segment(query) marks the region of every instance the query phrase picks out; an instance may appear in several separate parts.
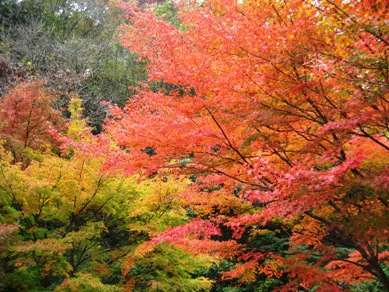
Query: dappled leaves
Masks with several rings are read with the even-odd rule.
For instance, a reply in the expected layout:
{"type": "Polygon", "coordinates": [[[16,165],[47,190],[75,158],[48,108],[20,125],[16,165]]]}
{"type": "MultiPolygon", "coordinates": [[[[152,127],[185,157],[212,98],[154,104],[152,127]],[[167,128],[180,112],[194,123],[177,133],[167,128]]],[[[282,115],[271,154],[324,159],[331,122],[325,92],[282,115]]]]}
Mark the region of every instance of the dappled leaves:
{"type": "MultiPolygon", "coordinates": [[[[339,245],[359,252],[364,260],[362,272],[358,262],[351,262],[362,278],[368,273],[389,288],[389,281],[382,268],[383,261],[378,255],[387,248],[388,231],[386,225],[388,209],[387,174],[388,157],[388,73],[387,5],[368,1],[216,1],[210,0],[200,4],[183,2],[177,3],[179,27],[156,15],[152,9],[129,10],[132,25],[122,26],[120,39],[124,45],[148,61],[149,80],[173,84],[172,90],[151,91],[147,86],[123,109],[112,107],[113,118],[108,120],[106,131],[128,154],[128,163],[122,168],[129,173],[142,172],[147,175],[166,169],[191,176],[192,184],[184,194],[193,213],[219,228],[233,231],[218,236],[239,240],[259,226],[267,227],[276,219],[292,225],[291,256],[273,254],[262,266],[255,258],[239,265],[227,275],[253,281],[260,272],[280,276],[285,272],[291,279],[284,291],[293,287],[333,289],[341,282],[328,263],[339,259],[336,249],[339,245]],[[147,146],[153,149],[153,156],[142,152],[147,146]],[[304,252],[298,251],[301,246],[308,247],[304,252]]],[[[338,273],[346,273],[348,267],[337,264],[338,273]]],[[[354,282],[350,279],[342,278],[348,285],[354,282]]],[[[180,234],[180,228],[168,232],[180,234]]]]}

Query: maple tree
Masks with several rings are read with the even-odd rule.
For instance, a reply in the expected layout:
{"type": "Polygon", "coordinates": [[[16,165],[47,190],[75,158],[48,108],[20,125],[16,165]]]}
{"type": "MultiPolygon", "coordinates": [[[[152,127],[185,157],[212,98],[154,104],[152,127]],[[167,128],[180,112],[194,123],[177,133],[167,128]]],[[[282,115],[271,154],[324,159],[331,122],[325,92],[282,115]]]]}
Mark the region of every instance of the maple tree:
{"type": "Polygon", "coordinates": [[[139,10],[124,2],[132,25],[122,26],[120,39],[124,46],[148,61],[149,81],[169,83],[168,90],[153,91],[145,84],[123,109],[111,107],[112,118],[107,121],[106,134],[125,151],[111,157],[110,167],[121,167],[129,173],[153,174],[168,169],[173,173],[190,174],[193,182],[181,195],[197,218],[185,228],[169,229],[152,240],[152,245],[166,241],[193,252],[210,252],[226,258],[233,257],[242,259],[243,263],[227,273],[224,277],[239,278],[243,281],[254,281],[256,273],[278,277],[287,274],[290,282],[283,289],[320,287],[324,290],[340,291],[341,287],[357,283],[365,279],[378,279],[384,289],[389,289],[389,280],[384,268],[388,258],[388,173],[389,127],[388,106],[389,90],[388,59],[389,45],[388,6],[382,1],[254,1],[210,0],[199,3],[184,1],[177,4],[179,24],[171,22],[171,15],[155,15],[153,9],[139,10]],[[289,256],[262,252],[260,248],[251,251],[234,241],[268,227],[277,218],[292,226],[289,256]],[[214,241],[222,235],[223,227],[233,232],[229,241],[214,241]]]}
{"type": "MultiPolygon", "coordinates": [[[[104,151],[108,147],[101,144],[100,138],[92,135],[86,120],[82,118],[81,100],[76,93],[72,93],[68,110],[72,114],[67,124],[67,130],[62,132],[56,131],[44,132],[28,137],[33,141],[29,145],[34,147],[34,155],[40,159],[30,160],[26,166],[15,162],[10,143],[20,143],[19,129],[25,129],[26,122],[23,113],[14,117],[13,124],[16,131],[12,132],[3,127],[0,135],[8,139],[0,143],[0,289],[7,291],[54,290],[76,290],[123,291],[127,278],[136,273],[127,269],[127,262],[134,258],[140,267],[146,260],[135,248],[151,237],[164,231],[168,226],[176,226],[187,222],[186,212],[179,203],[177,193],[182,191],[187,183],[187,179],[150,179],[137,183],[137,177],[130,177],[114,172],[110,172],[102,167],[107,157],[102,154],[96,156],[97,150],[104,151]],[[55,140],[60,151],[55,153],[40,146],[55,140]]],[[[183,288],[207,281],[193,278],[191,283],[186,284],[189,275],[181,272],[184,266],[201,261],[191,261],[191,257],[182,251],[164,253],[159,249],[147,252],[147,256],[162,264],[156,265],[163,274],[165,267],[166,257],[187,257],[178,268],[174,280],[163,284],[168,287],[178,285],[183,288]]],[[[40,114],[37,118],[43,125],[41,129],[46,130],[45,125],[49,125],[58,117],[40,114]]],[[[49,110],[45,106],[36,106],[39,113],[49,110]]],[[[134,281],[142,283],[144,278],[137,276],[134,281]]],[[[169,279],[165,274],[160,283],[169,279]]],[[[61,114],[53,110],[53,114],[61,114]]]]}
{"type": "Polygon", "coordinates": [[[0,137],[6,141],[6,147],[12,151],[14,159],[14,163],[22,163],[22,167],[26,168],[33,159],[37,159],[34,151],[43,151],[48,148],[56,148],[56,142],[52,136],[51,131],[63,131],[66,127],[65,120],[61,118],[60,112],[51,107],[56,98],[54,94],[45,91],[43,83],[39,81],[32,81],[30,82],[22,82],[14,87],[11,92],[4,96],[0,103],[1,108],[0,113],[1,122],[0,126],[1,130],[0,137]]]}
{"type": "Polygon", "coordinates": [[[19,82],[0,102],[0,289],[21,290],[97,290],[101,291],[140,290],[192,291],[237,289],[241,291],[306,290],[324,291],[388,289],[388,149],[389,48],[388,6],[378,1],[301,1],[210,0],[199,3],[189,1],[139,8],[123,3],[131,25],[121,27],[120,39],[124,46],[139,54],[141,61],[148,64],[149,82],[130,90],[139,93],[123,108],[113,106],[103,134],[94,137],[84,118],[79,93],[70,93],[69,118],[66,122],[52,106],[57,97],[40,81],[19,82]]]}

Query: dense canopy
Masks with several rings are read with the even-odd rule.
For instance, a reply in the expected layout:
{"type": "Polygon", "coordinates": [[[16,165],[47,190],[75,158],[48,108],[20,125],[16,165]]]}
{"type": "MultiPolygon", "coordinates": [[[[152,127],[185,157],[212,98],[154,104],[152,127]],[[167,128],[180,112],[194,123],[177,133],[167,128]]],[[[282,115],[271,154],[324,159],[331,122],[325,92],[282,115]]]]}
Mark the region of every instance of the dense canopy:
{"type": "MultiPolygon", "coordinates": [[[[114,98],[106,98],[102,108],[109,107],[102,132],[94,136],[81,115],[82,107],[76,92],[65,91],[70,104],[66,108],[67,123],[51,106],[58,91],[52,91],[54,84],[28,81],[19,83],[1,101],[0,137],[4,140],[0,155],[0,238],[5,244],[0,249],[0,257],[8,260],[0,268],[6,279],[1,289],[85,289],[93,287],[102,291],[374,291],[389,290],[388,246],[389,196],[389,7],[385,1],[303,0],[274,1],[262,0],[209,0],[205,1],[180,1],[136,6],[127,2],[119,3],[126,17],[119,29],[119,42],[132,53],[128,58],[140,62],[134,67],[147,66],[148,79],[139,83],[134,79],[128,92],[132,94],[125,105],[114,98]],[[30,281],[24,286],[15,286],[15,281],[27,273],[30,281]],[[31,129],[32,124],[39,128],[38,134],[31,129]]],[[[121,59],[116,66],[133,65],[121,59]]],[[[98,92],[105,92],[97,77],[98,92]]],[[[128,75],[113,75],[115,81],[121,78],[128,75]]]]}

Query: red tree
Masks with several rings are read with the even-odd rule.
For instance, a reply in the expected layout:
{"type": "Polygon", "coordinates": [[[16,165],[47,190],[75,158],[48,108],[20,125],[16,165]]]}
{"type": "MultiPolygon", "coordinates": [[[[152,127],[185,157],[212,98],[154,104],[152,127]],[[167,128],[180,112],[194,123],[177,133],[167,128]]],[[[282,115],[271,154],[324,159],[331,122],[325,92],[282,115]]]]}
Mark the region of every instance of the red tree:
{"type": "Polygon", "coordinates": [[[53,108],[52,104],[55,100],[55,95],[45,92],[42,82],[36,81],[31,82],[23,82],[19,84],[8,94],[0,101],[0,137],[4,139],[14,156],[15,163],[22,162],[24,168],[28,166],[32,154],[30,150],[41,150],[51,144],[54,146],[55,142],[50,131],[62,129],[65,127],[65,120],[61,118],[61,113],[53,108]]]}
{"type": "MultiPolygon", "coordinates": [[[[201,4],[184,2],[179,8],[180,27],[172,25],[161,17],[155,17],[152,10],[128,13],[133,25],[121,27],[122,44],[149,61],[150,81],[163,81],[175,90],[154,92],[145,88],[122,109],[112,107],[113,118],[107,122],[106,132],[128,153],[128,160],[119,163],[130,172],[144,171],[149,174],[165,168],[197,176],[196,182],[183,195],[199,217],[203,217],[218,226],[223,225],[233,230],[236,239],[249,230],[254,231],[275,218],[280,218],[293,224],[291,255],[287,260],[273,254],[274,265],[260,266],[260,257],[242,252],[248,259],[245,267],[253,271],[279,275],[289,273],[290,283],[286,290],[293,286],[312,287],[320,283],[324,289],[332,289],[341,282],[355,283],[366,277],[377,278],[389,291],[389,281],[381,266],[387,259],[388,232],[389,142],[389,64],[389,7],[383,1],[254,1],[208,0],[201,4]],[[340,245],[354,251],[347,257],[341,257],[336,250],[340,245]],[[313,265],[307,261],[310,255],[319,252],[323,257],[313,265]],[[296,252],[294,246],[308,245],[307,253],[296,252]]],[[[243,275],[235,271],[225,275],[230,277],[243,275]]],[[[166,240],[175,243],[171,235],[166,240]]]]}

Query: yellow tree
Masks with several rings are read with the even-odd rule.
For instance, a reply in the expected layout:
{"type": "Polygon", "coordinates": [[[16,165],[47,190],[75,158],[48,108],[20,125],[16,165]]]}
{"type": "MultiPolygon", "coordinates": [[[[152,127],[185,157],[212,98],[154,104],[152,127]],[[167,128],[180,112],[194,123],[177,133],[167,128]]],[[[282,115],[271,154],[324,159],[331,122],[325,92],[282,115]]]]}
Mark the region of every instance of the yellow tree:
{"type": "MultiPolygon", "coordinates": [[[[180,206],[177,194],[187,184],[186,180],[150,179],[139,184],[138,177],[129,177],[107,170],[103,167],[108,155],[98,155],[90,149],[109,149],[100,143],[99,137],[93,136],[81,116],[80,101],[74,93],[69,106],[72,117],[69,122],[68,132],[64,134],[54,133],[59,144],[63,143],[61,156],[48,152],[34,151],[41,156],[39,160],[31,161],[26,169],[22,165],[13,163],[13,156],[7,147],[0,146],[0,239],[4,245],[0,250],[2,279],[0,287],[13,290],[74,289],[97,289],[101,291],[115,291],[123,288],[129,273],[127,264],[134,256],[137,246],[152,236],[161,232],[169,226],[175,226],[187,222],[186,211],[180,206]],[[66,142],[70,147],[65,150],[66,142]]],[[[150,252],[149,256],[162,259],[167,253],[150,252]]],[[[192,262],[188,255],[185,261],[192,262]]],[[[42,138],[41,143],[48,142],[42,138]]]]}

